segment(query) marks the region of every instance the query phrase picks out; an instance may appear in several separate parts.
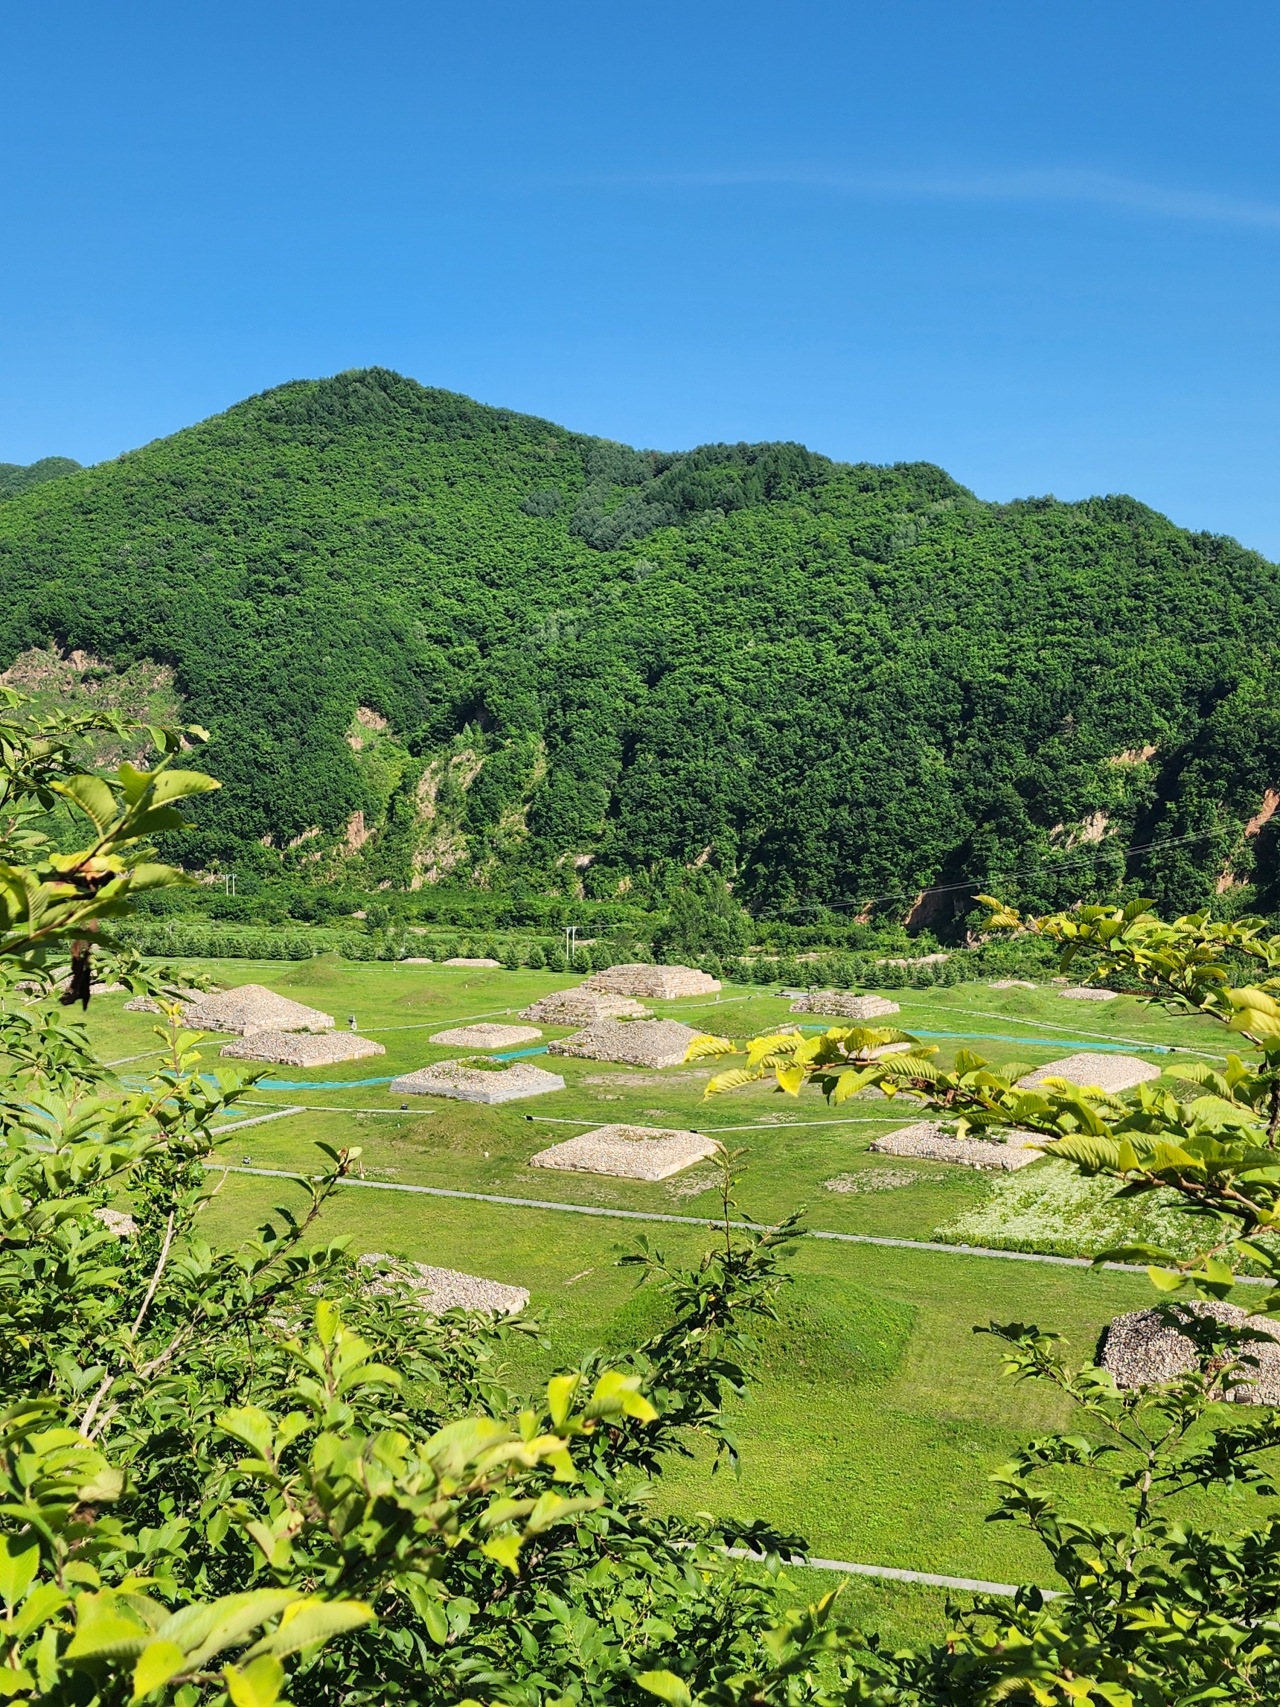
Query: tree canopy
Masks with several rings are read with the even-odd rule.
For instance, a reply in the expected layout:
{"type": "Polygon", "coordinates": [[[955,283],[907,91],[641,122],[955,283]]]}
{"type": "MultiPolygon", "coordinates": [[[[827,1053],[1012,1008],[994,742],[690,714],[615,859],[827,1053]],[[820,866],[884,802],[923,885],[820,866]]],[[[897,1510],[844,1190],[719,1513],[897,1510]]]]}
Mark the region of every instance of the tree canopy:
{"type": "Polygon", "coordinates": [[[970,910],[975,880],[1038,908],[1113,894],[1127,875],[1179,912],[1223,885],[1228,904],[1272,905],[1277,863],[1271,822],[1280,718],[1271,683],[1277,568],[1229,539],[1188,533],[1129,497],[984,503],[931,464],[838,465],[795,444],[709,445],[684,454],[637,451],[373,369],[280,386],[166,440],[35,487],[0,504],[0,663],[40,645],[80,650],[123,669],[145,658],[170,670],[189,714],[211,729],[207,766],[227,786],[196,809],[197,830],[169,847],[182,861],[329,873],[341,857],[369,884],[456,882],[633,896],[697,861],[729,878],[751,911],[802,920],[817,903],[865,904],[944,930],[970,910]],[[912,907],[920,890],[957,885],[912,907]]]}

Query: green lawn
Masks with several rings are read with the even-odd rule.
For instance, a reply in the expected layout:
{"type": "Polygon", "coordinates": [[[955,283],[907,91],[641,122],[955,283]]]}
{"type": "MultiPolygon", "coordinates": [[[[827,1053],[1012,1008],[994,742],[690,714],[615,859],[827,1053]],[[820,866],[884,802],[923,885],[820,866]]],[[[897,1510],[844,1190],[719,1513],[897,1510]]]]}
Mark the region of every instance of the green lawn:
{"type": "MultiPolygon", "coordinates": [[[[734,1421],[745,1462],[741,1479],[711,1475],[704,1461],[676,1462],[654,1496],[669,1509],[761,1515],[805,1534],[819,1556],[1000,1580],[1051,1580],[1036,1549],[1012,1526],[986,1524],[990,1473],[1026,1434],[1062,1419],[1045,1395],[1000,1381],[994,1342],[971,1329],[990,1320],[1027,1319],[1062,1331],[1083,1360],[1109,1316],[1151,1301],[1146,1278],[943,1252],[801,1241],[783,1323],[765,1336],[755,1393],[734,1421]]],[[[871,1138],[906,1115],[879,1101],[857,1101],[835,1114],[813,1093],[794,1101],[758,1087],[708,1104],[699,1100],[709,1069],[639,1070],[558,1057],[544,1061],[567,1079],[566,1091],[492,1110],[435,1098],[403,1111],[384,1085],[353,1086],[459,1053],[429,1043],[430,1031],[462,1018],[516,1009],[573,980],[548,974],[342,963],[328,958],[301,964],[227,962],[212,968],[229,983],[262,982],[358,1024],[386,1046],[386,1056],[317,1071],[269,1068],[270,1078],[352,1089],[254,1090],[253,1104],[308,1103],[309,1111],[226,1136],[223,1153],[231,1163],[285,1169],[311,1166],[315,1139],[363,1146],[365,1179],[666,1213],[708,1215],[716,1208],[706,1166],[654,1185],[529,1168],[529,1156],[546,1145],[606,1120],[695,1127],[749,1148],[739,1202],[752,1216],[769,1220],[805,1204],[812,1227],[931,1240],[938,1226],[991,1204],[992,1181],[968,1170],[866,1155],[871,1138]],[[847,1175],[890,1188],[832,1191],[823,1182],[847,1175]]],[[[350,1233],[357,1249],[389,1251],[527,1286],[551,1346],[514,1352],[513,1379],[531,1381],[591,1344],[622,1345],[648,1330],[654,1306],[615,1261],[640,1228],[623,1221],[350,1186],[337,1195],[325,1231],[350,1233]]],[[[1089,1042],[1089,1033],[1139,1042],[1132,1052],[1160,1063],[1152,1043],[1226,1052],[1218,1035],[1123,999],[1109,1004],[1071,1004],[1050,990],[1002,992],[971,985],[944,992],[902,992],[901,1024],[926,1032],[1018,1034],[1018,1043],[934,1036],[944,1058],[960,1047],[1040,1065],[1089,1042]]],[[[898,1637],[940,1627],[943,1595],[937,1591],[856,1580],[849,1601],[898,1637]]],[[[653,1003],[654,1008],[710,1030],[747,1036],[786,1018],[789,1002],[775,996],[728,989],[719,1003],[653,1003]]],[[[289,1182],[230,1174],[209,1215],[210,1236],[228,1240],[249,1231],[270,1203],[289,1198],[289,1182]]],[[[88,1019],[109,1060],[143,1053],[154,1043],[151,1017],[123,1014],[119,996],[95,999],[88,1019]]],[[[695,1258],[708,1236],[700,1227],[654,1226],[648,1235],[673,1257],[695,1258]]],[[[1252,1509],[1241,1495],[1217,1502],[1225,1520],[1252,1509]]],[[[797,1594],[818,1592],[822,1573],[795,1572],[797,1594]]]]}

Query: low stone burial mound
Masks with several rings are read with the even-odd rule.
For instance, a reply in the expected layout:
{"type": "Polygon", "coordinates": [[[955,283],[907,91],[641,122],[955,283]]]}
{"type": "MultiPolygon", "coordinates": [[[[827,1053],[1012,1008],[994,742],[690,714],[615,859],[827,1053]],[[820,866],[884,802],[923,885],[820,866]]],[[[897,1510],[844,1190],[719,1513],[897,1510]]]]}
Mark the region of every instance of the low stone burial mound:
{"type": "Polygon", "coordinates": [[[790,1013],[810,1013],[836,1016],[857,1020],[865,1020],[900,1012],[899,1005],[876,995],[857,995],[832,991],[820,991],[804,995],[790,1005],[790,1013]]]}
{"type": "Polygon", "coordinates": [[[415,1262],[398,1260],[381,1253],[365,1253],[357,1259],[361,1267],[379,1269],[388,1264],[387,1272],[379,1272],[367,1283],[366,1290],[374,1294],[386,1295],[393,1292],[397,1281],[410,1287],[416,1293],[424,1313],[437,1316],[450,1309],[485,1310],[504,1315],[514,1314],[528,1306],[530,1294],[527,1289],[463,1273],[415,1262]]]}
{"type": "Polygon", "coordinates": [[[921,1121],[874,1140],[867,1148],[873,1153],[917,1157],[954,1163],[958,1165],[995,1171],[1016,1171],[1040,1159],[1041,1152],[1032,1146],[1027,1134],[1012,1132],[1007,1142],[953,1136],[938,1122],[921,1121]]]}
{"type": "Polygon", "coordinates": [[[721,989],[721,982],[702,972],[682,965],[653,965],[642,963],[618,965],[595,974],[583,981],[582,989],[633,997],[664,1000],[716,992],[721,989]]]}
{"type": "Polygon", "coordinates": [[[674,1066],[684,1062],[690,1045],[702,1033],[676,1020],[603,1020],[547,1047],[550,1054],[655,1068],[674,1066]]]}
{"type": "Polygon", "coordinates": [[[460,1046],[478,1050],[507,1048],[538,1040],[543,1033],[536,1027],[479,1024],[452,1028],[431,1035],[429,1042],[446,1046],[460,1046]]]}
{"type": "MultiPolygon", "coordinates": [[[[164,1011],[164,1005],[152,998],[144,995],[139,995],[124,1003],[122,1012],[138,1012],[158,1014],[164,1011]]],[[[182,989],[176,992],[175,998],[179,1004],[184,1018],[191,1005],[211,998],[208,992],[192,989],[182,989]]]]}
{"type": "Polygon", "coordinates": [[[627,997],[606,995],[580,986],[553,992],[520,1011],[519,1018],[554,1025],[577,1026],[591,1025],[605,1019],[650,1017],[651,1010],[627,997]]]}
{"type": "Polygon", "coordinates": [[[264,1031],[285,1032],[320,1032],[333,1029],[335,1022],[333,1016],[281,996],[263,986],[249,984],[215,995],[201,993],[200,999],[186,1008],[183,1018],[186,1024],[202,1030],[248,1036],[264,1031]]]}
{"type": "Polygon", "coordinates": [[[1030,1088],[1041,1085],[1049,1078],[1064,1079],[1079,1087],[1095,1087],[1109,1094],[1115,1094],[1141,1083],[1161,1076],[1161,1069],[1132,1056],[1083,1052],[1048,1064],[1019,1079],[1019,1087],[1030,1088]]]}
{"type": "Polygon", "coordinates": [[[352,1032],[336,1031],[325,1033],[298,1033],[279,1031],[255,1032],[221,1048],[220,1056],[302,1067],[328,1065],[385,1054],[384,1046],[370,1038],[352,1032]]]}
{"type": "Polygon", "coordinates": [[[441,963],[446,966],[474,968],[500,968],[501,962],[497,959],[485,957],[450,957],[441,963]]]}
{"type": "Polygon", "coordinates": [[[1195,1343],[1179,1326],[1189,1326],[1193,1315],[1207,1316],[1236,1327],[1248,1325],[1269,1337],[1241,1348],[1240,1359],[1248,1383],[1234,1388],[1231,1395],[1236,1403],[1280,1405],[1280,1332],[1273,1324],[1249,1315],[1243,1309],[1226,1303],[1202,1301],[1179,1301],[1115,1317],[1104,1331],[1099,1345],[1098,1362],[1110,1372],[1119,1388],[1164,1384],[1195,1371],[1199,1365],[1195,1343]],[[1243,1360],[1246,1356],[1257,1359],[1256,1368],[1243,1360]]]}
{"type": "Polygon", "coordinates": [[[586,1172],[653,1182],[665,1179],[716,1153],[715,1141],[700,1134],[684,1130],[658,1129],[617,1124],[607,1125],[549,1147],[530,1158],[531,1166],[586,1172]]]}
{"type": "Polygon", "coordinates": [[[472,1058],[438,1063],[394,1079],[389,1088],[389,1095],[440,1096],[487,1105],[493,1105],[565,1089],[563,1077],[523,1062],[487,1065],[472,1058]]]}
{"type": "Polygon", "coordinates": [[[1113,991],[1091,987],[1071,987],[1060,990],[1057,994],[1066,999],[1106,1002],[1116,999],[1117,993],[1113,991]]]}

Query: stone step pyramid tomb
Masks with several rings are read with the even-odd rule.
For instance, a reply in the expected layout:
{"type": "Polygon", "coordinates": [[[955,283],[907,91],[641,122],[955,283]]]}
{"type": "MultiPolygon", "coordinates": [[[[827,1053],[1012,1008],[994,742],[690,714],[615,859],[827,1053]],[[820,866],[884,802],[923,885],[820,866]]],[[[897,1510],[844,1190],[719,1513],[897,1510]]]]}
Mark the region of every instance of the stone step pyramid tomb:
{"type": "Polygon", "coordinates": [[[1040,1085],[1048,1078],[1061,1078],[1081,1087],[1096,1087],[1112,1095],[1161,1076],[1161,1069],[1129,1055],[1083,1052],[1050,1063],[1021,1078],[1017,1084],[1029,1088],[1040,1085]]]}
{"type": "Polygon", "coordinates": [[[550,1054],[658,1068],[683,1064],[691,1043],[703,1033],[674,1020],[602,1020],[547,1047],[550,1054]]]}
{"type": "Polygon", "coordinates": [[[499,1314],[512,1314],[527,1307],[530,1295],[527,1289],[463,1273],[390,1257],[382,1253],[365,1253],[357,1259],[360,1266],[385,1271],[376,1273],[367,1284],[367,1291],[376,1295],[393,1293],[396,1281],[408,1285],[416,1294],[425,1314],[439,1315],[450,1309],[486,1310],[499,1314]]]}
{"type": "Polygon", "coordinates": [[[721,982],[695,969],[680,965],[656,965],[633,963],[613,967],[595,974],[585,980],[580,988],[602,993],[650,999],[669,999],[718,992],[721,988],[721,982]]]}
{"type": "Polygon", "coordinates": [[[506,1064],[486,1061],[483,1057],[471,1057],[437,1063],[394,1079],[389,1088],[389,1095],[416,1095],[446,1097],[490,1106],[565,1089],[565,1081],[560,1075],[548,1072],[523,1061],[506,1064]]]}
{"type": "Polygon", "coordinates": [[[808,1013],[838,1016],[860,1021],[900,1012],[899,1005],[876,995],[858,995],[832,991],[819,991],[804,995],[791,1004],[789,1011],[794,1014],[808,1013]]]}
{"type": "Polygon", "coordinates": [[[1016,1171],[1040,1159],[1042,1153],[1033,1146],[1032,1134],[1011,1131],[1006,1142],[985,1138],[955,1137],[940,1122],[920,1121],[874,1140],[867,1148],[872,1153],[914,1157],[949,1162],[958,1165],[997,1171],[1016,1171]]]}
{"type": "MultiPolygon", "coordinates": [[[[353,1032],[336,1032],[334,1016],[279,995],[259,984],[246,984],[219,994],[192,991],[190,1000],[182,1005],[182,1023],[200,1031],[230,1033],[242,1041],[223,1046],[220,1054],[234,1058],[299,1066],[328,1065],[385,1054],[383,1045],[353,1032]]],[[[157,1006],[140,997],[125,1006],[139,1012],[157,1006]]]]}
{"type": "Polygon", "coordinates": [[[556,1144],[530,1157],[530,1166],[593,1173],[653,1182],[665,1179],[716,1153],[716,1141],[692,1131],[649,1128],[617,1124],[607,1125],[556,1144]]]}
{"type": "Polygon", "coordinates": [[[652,1011],[628,997],[605,994],[579,986],[551,993],[520,1012],[519,1017],[530,1021],[563,1026],[586,1026],[601,1020],[615,1018],[647,1018],[652,1011]]]}

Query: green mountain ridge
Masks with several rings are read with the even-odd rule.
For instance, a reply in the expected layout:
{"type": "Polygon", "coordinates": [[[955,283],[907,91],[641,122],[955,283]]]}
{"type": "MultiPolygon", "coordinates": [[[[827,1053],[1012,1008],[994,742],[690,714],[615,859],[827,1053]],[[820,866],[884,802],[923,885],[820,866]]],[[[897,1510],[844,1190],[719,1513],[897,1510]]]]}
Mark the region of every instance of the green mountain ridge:
{"type": "Polygon", "coordinates": [[[685,453],[638,451],[372,369],[273,388],[173,437],[26,490],[0,504],[0,665],[36,648],[84,652],[124,672],[140,661],[169,670],[189,716],[212,730],[207,766],[226,783],[175,851],[190,864],[292,869],[405,889],[442,881],[603,896],[652,893],[692,864],[721,870],[753,909],[799,917],[815,906],[875,902],[901,918],[927,886],[958,886],[914,909],[913,919],[946,930],[970,908],[973,880],[1041,907],[1137,884],[1168,907],[1272,905],[1277,861],[1266,792],[1280,783],[1280,722],[1271,683],[1280,570],[1228,538],[1186,532],[1130,497],[986,504],[931,464],[840,465],[794,444],[710,445],[685,453]],[[1122,848],[1172,843],[1126,863],[1122,848]]]}
{"type": "Polygon", "coordinates": [[[9,498],[40,484],[80,470],[82,465],[70,458],[50,456],[27,465],[0,463],[0,500],[9,498]]]}

